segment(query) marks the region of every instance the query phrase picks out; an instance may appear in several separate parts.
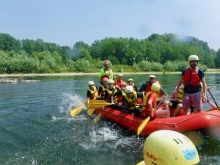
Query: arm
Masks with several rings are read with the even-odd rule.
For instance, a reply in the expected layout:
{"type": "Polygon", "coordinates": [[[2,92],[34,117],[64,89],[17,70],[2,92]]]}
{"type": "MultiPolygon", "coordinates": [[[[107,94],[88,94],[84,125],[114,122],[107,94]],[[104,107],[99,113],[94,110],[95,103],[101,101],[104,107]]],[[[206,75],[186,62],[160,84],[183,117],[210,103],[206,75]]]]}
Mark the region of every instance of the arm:
{"type": "Polygon", "coordinates": [[[88,89],[87,91],[87,98],[89,101],[91,93],[88,89]]]}
{"type": "Polygon", "coordinates": [[[98,76],[100,79],[103,74],[104,76],[104,69],[101,69],[99,73],[99,76],[98,76]]]}
{"type": "Polygon", "coordinates": [[[174,91],[174,96],[177,97],[177,95],[179,88],[181,85],[183,81],[183,77],[180,77],[180,78],[177,85],[175,90],[174,91]]]}
{"type": "Polygon", "coordinates": [[[142,83],[141,89],[140,87],[139,92],[141,92],[145,91],[146,87],[145,82],[143,85],[142,83]]]}

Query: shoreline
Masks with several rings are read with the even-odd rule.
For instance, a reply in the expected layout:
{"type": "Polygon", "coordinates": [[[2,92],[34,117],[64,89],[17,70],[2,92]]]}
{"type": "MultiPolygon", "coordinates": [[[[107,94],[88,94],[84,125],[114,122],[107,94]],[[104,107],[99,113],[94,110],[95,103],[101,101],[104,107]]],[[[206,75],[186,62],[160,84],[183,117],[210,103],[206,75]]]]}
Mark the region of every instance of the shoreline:
{"type": "MultiPolygon", "coordinates": [[[[97,75],[97,77],[99,73],[98,72],[96,73],[84,73],[80,72],[78,73],[54,73],[38,74],[33,73],[27,74],[0,74],[1,79],[2,78],[7,77],[35,77],[40,76],[38,77],[51,76],[76,76],[93,75],[97,75]]],[[[123,75],[134,74],[141,74],[145,75],[156,74],[181,74],[181,72],[114,72],[115,76],[116,75],[120,73],[125,74],[123,75]]],[[[216,71],[208,71],[210,72],[205,72],[205,74],[220,74],[220,72],[216,71]]]]}

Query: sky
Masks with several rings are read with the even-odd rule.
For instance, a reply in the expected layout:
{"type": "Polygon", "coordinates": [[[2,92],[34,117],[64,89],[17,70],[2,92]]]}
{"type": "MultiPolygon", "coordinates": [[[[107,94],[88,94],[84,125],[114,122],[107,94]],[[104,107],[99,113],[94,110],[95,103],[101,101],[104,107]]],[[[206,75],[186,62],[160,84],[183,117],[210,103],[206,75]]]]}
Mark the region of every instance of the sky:
{"type": "Polygon", "coordinates": [[[69,46],[72,48],[76,42],[82,41],[90,45],[96,40],[100,40],[107,37],[120,38],[118,37],[128,38],[132,37],[138,39],[144,39],[155,33],[160,34],[170,33],[195,37],[202,41],[207,42],[209,47],[217,51],[220,47],[220,1],[218,0],[0,0],[0,33],[5,33],[10,35],[19,40],[28,39],[32,39],[34,40],[41,39],[45,42],[55,43],[61,46],[69,46]]]}

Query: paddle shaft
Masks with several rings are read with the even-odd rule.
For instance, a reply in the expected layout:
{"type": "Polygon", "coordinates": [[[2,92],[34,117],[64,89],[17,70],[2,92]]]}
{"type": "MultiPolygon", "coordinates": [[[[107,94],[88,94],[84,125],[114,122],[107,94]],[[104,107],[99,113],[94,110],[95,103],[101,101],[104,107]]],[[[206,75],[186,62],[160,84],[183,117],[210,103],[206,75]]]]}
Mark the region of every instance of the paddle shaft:
{"type": "Polygon", "coordinates": [[[208,90],[211,96],[217,107],[219,109],[218,105],[213,96],[210,90],[208,90]]]}

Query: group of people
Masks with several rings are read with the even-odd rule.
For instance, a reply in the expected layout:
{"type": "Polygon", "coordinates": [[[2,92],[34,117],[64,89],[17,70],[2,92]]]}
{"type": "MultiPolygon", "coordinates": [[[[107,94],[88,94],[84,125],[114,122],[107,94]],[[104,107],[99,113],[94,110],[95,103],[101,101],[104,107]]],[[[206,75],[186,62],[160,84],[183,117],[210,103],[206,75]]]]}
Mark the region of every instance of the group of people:
{"type": "Polygon", "coordinates": [[[199,60],[198,55],[190,55],[188,59],[189,67],[183,70],[182,74],[174,91],[171,99],[168,99],[168,95],[163,88],[161,88],[160,82],[156,80],[156,75],[150,75],[148,80],[143,84],[139,90],[134,84],[134,80],[130,78],[126,81],[123,80],[123,74],[118,74],[117,77],[113,76],[113,72],[110,68],[110,61],[105,59],[104,64],[104,68],[100,70],[99,76],[100,80],[100,87],[95,86],[93,81],[88,82],[89,89],[87,92],[87,99],[101,99],[111,103],[113,107],[123,111],[140,117],[145,118],[149,116],[153,119],[156,118],[164,118],[175,117],[179,112],[182,107],[183,111],[183,115],[187,115],[193,111],[193,113],[197,112],[201,112],[202,108],[202,104],[208,102],[211,107],[215,109],[215,105],[211,101],[207,100],[206,91],[208,90],[205,79],[204,72],[197,67],[199,60]],[[170,109],[171,107],[175,108],[174,113],[170,117],[170,109]],[[164,106],[158,106],[162,104],[164,106]]]}

